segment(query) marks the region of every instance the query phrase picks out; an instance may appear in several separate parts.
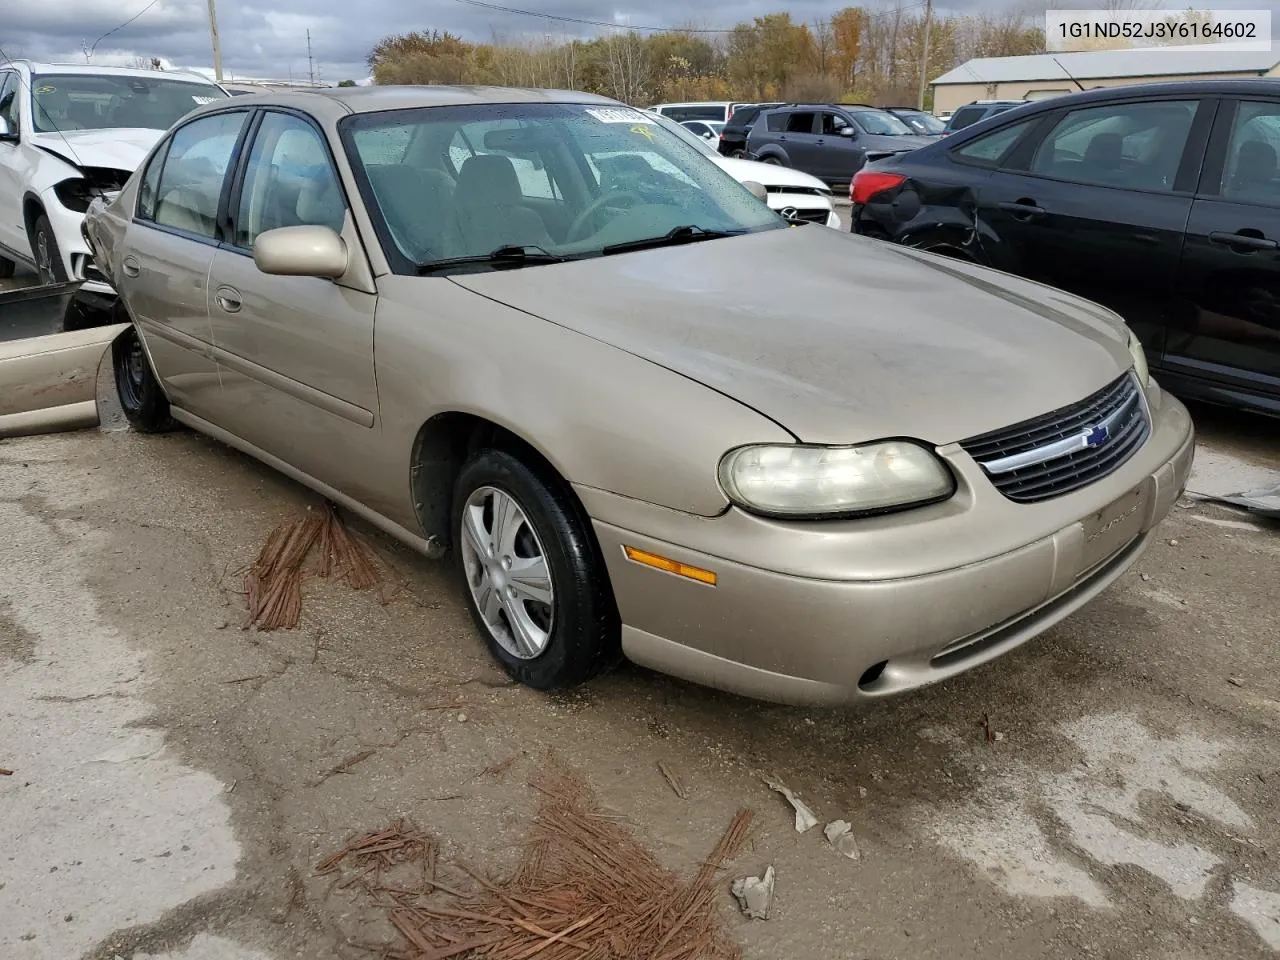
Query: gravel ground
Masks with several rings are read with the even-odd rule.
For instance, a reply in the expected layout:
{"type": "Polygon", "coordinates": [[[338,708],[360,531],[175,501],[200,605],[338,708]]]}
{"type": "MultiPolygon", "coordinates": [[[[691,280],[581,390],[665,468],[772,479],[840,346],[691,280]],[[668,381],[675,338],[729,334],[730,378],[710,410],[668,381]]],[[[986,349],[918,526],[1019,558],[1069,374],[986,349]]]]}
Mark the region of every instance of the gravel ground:
{"type": "MultiPolygon", "coordinates": [[[[0,955],[9,960],[361,958],[373,955],[349,944],[388,935],[356,894],[312,873],[350,835],[407,815],[439,837],[445,853],[498,873],[513,862],[536,800],[526,781],[550,748],[581,774],[666,867],[688,875],[742,805],[756,810],[756,838],[725,875],[719,908],[747,957],[1191,960],[1274,956],[1280,949],[1280,770],[1276,529],[1214,504],[1185,501],[1141,563],[1095,603],[1013,654],[939,687],[855,712],[803,710],[752,703],[626,666],[573,695],[551,697],[502,684],[468,622],[451,573],[369,533],[402,592],[388,605],[335,584],[307,583],[301,628],[263,635],[244,631],[236,570],[252,558],[271,528],[317,502],[311,494],[254,462],[189,432],[157,437],[90,431],[0,443],[0,768],[0,903],[0,955]],[[767,774],[797,789],[822,821],[850,820],[861,859],[839,857],[817,830],[797,835],[787,805],[761,782],[767,774]],[[767,922],[742,918],[727,892],[730,878],[776,867],[777,897],[767,922]],[[661,761],[686,784],[688,800],[677,797],[657,770],[661,761]],[[503,774],[478,774],[513,757],[503,774]]],[[[1275,423],[1197,408],[1203,447],[1193,489],[1226,493],[1280,473],[1275,423]]]]}

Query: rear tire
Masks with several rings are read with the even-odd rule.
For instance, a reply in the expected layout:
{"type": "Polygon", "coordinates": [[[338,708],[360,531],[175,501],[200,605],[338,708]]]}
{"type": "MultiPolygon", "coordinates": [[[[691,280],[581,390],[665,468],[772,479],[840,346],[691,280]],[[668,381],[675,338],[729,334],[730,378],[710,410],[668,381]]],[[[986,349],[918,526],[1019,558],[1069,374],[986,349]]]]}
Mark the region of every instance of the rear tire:
{"type": "Polygon", "coordinates": [[[123,413],[132,428],[142,433],[160,433],[175,430],[180,426],[170,415],[170,406],[152,369],[135,328],[131,327],[116,338],[112,345],[112,361],[118,396],[123,413]]]}
{"type": "Polygon", "coordinates": [[[463,467],[455,483],[452,513],[453,551],[465,585],[468,609],[491,654],[514,679],[536,689],[547,691],[577,686],[615,664],[620,656],[620,623],[607,571],[587,516],[566,483],[541,463],[497,449],[484,449],[463,467]]]}
{"type": "Polygon", "coordinates": [[[34,223],[30,236],[30,243],[41,285],[65,282],[68,278],[57,242],[48,217],[41,213],[34,223]]]}
{"type": "Polygon", "coordinates": [[[760,162],[767,164],[782,166],[784,165],[781,160],[773,156],[769,156],[761,158],[760,162]]]}

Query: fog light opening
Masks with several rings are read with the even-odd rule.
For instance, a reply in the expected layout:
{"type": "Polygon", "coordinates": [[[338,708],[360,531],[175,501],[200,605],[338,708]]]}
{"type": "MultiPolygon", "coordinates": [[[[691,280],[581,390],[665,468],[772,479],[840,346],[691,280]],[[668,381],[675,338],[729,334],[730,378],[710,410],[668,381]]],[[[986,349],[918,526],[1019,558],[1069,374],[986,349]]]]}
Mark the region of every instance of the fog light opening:
{"type": "Polygon", "coordinates": [[[887,660],[876,663],[866,670],[862,675],[858,683],[859,688],[866,690],[872,687],[881,676],[887,666],[888,661],[887,660]]]}

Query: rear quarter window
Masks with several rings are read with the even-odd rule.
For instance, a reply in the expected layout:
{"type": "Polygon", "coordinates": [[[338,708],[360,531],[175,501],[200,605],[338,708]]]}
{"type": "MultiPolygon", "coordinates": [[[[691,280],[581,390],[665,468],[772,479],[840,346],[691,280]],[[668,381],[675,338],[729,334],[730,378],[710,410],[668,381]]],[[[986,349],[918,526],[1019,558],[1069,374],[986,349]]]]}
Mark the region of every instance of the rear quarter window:
{"type": "Polygon", "coordinates": [[[950,151],[953,158],[973,164],[985,166],[996,166],[1006,157],[1024,132],[1039,118],[1015,123],[983,135],[950,151]]]}

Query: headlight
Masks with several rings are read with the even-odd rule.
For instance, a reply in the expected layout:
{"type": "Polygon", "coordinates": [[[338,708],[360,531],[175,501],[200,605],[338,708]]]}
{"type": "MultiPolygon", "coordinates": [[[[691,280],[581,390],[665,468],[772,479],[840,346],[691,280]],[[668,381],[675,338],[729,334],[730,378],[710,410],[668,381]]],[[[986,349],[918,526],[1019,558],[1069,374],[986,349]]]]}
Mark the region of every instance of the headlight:
{"type": "Polygon", "coordinates": [[[1144,391],[1149,387],[1150,377],[1148,365],[1143,346],[1130,329],[1128,335],[1128,348],[1133,360],[1134,370],[1144,391]]]}
{"type": "Polygon", "coordinates": [[[889,441],[858,446],[756,445],[733,449],[722,458],[719,469],[720,482],[731,500],[749,511],[776,517],[803,518],[846,516],[884,511],[946,499],[955,492],[955,480],[946,466],[926,448],[907,441],[889,441]]]}

